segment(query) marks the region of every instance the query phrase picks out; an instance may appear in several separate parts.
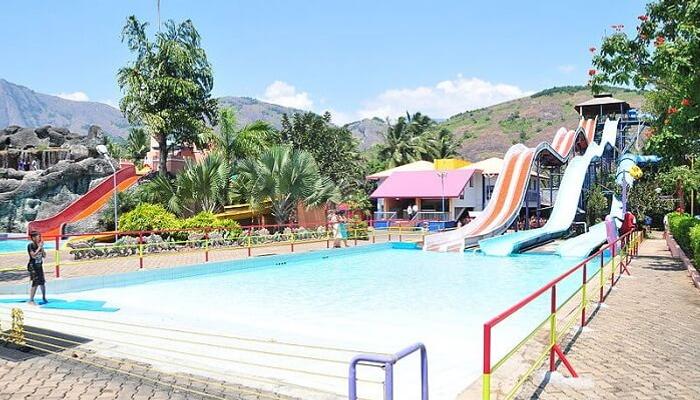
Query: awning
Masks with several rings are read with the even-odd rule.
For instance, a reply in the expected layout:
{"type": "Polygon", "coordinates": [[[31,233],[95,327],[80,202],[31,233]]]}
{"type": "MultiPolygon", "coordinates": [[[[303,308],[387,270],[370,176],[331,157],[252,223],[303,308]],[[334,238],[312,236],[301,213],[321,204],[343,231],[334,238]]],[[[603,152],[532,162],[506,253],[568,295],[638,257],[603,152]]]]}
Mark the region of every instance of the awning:
{"type": "Polygon", "coordinates": [[[474,169],[457,169],[459,170],[441,171],[427,171],[395,172],[388,177],[370,196],[372,198],[431,198],[435,199],[443,197],[450,198],[454,198],[459,197],[475,171],[474,169]]]}

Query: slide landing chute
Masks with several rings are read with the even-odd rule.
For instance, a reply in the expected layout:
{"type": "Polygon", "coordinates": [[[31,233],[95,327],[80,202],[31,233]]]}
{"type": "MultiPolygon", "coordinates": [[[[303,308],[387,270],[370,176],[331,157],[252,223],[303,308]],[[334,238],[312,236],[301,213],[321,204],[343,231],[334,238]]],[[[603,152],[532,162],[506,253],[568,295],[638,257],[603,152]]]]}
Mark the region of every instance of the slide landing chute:
{"type": "Polygon", "coordinates": [[[590,142],[585,153],[570,160],[560,184],[557,197],[549,219],[545,225],[540,228],[516,232],[479,241],[480,250],[488,255],[504,256],[524,250],[562,236],[568,231],[575,218],[582,189],[591,162],[601,157],[607,146],[614,146],[616,138],[618,120],[606,120],[600,143],[590,142]]]}
{"type": "Polygon", "coordinates": [[[437,233],[425,237],[423,249],[429,251],[463,251],[466,246],[475,245],[479,240],[498,235],[506,231],[518,216],[527,192],[530,177],[534,163],[540,156],[547,155],[555,159],[560,163],[564,163],[573,157],[578,143],[582,143],[586,146],[593,141],[596,119],[586,120],[582,119],[576,131],[562,128],[557,132],[552,143],[544,142],[534,148],[529,148],[521,144],[516,144],[509,149],[504,158],[504,165],[496,181],[493,193],[486,207],[478,217],[466,225],[454,230],[437,233]]]}

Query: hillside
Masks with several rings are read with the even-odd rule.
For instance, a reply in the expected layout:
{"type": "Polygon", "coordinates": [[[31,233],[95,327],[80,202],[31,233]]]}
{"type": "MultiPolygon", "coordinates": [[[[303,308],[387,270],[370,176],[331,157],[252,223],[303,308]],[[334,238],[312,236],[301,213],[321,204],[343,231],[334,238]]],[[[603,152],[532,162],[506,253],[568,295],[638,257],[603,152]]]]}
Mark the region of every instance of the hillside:
{"type": "MultiPolygon", "coordinates": [[[[469,160],[479,160],[494,156],[502,157],[509,147],[516,143],[523,143],[531,147],[543,141],[551,141],[558,128],[565,127],[573,129],[577,126],[579,117],[574,109],[574,105],[592,98],[589,88],[582,86],[570,86],[544,90],[531,96],[510,101],[485,108],[461,113],[451,117],[439,125],[458,135],[466,134],[468,138],[463,144],[460,150],[461,155],[469,160]]],[[[617,98],[628,101],[633,107],[640,107],[643,101],[643,95],[635,91],[619,88],[610,88],[610,92],[617,98]]]]}
{"type": "Polygon", "coordinates": [[[281,127],[281,119],[283,114],[291,115],[296,112],[304,112],[297,109],[269,103],[248,97],[225,96],[218,99],[220,107],[230,107],[236,110],[236,114],[239,124],[243,125],[248,124],[257,120],[262,120],[271,124],[278,129],[281,127]]]}
{"type": "Polygon", "coordinates": [[[376,117],[368,120],[368,118],[346,124],[345,127],[352,132],[355,137],[360,141],[360,148],[364,150],[377,143],[379,143],[383,140],[383,136],[389,126],[386,121],[376,117]]]}
{"type": "Polygon", "coordinates": [[[124,136],[129,124],[118,109],[105,104],[96,102],[81,102],[68,100],[55,96],[39,93],[25,87],[0,79],[0,129],[12,125],[36,127],[45,125],[66,128],[73,132],[86,134],[90,125],[98,125],[111,135],[124,136]]]}

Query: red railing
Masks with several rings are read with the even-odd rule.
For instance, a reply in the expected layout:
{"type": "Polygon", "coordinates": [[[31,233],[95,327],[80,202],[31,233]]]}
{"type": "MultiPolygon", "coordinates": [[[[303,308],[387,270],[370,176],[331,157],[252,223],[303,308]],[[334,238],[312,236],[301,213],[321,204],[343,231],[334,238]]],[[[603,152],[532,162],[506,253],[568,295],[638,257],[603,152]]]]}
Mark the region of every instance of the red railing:
{"type": "MultiPolygon", "coordinates": [[[[606,253],[610,253],[610,287],[613,287],[623,272],[630,274],[627,268],[632,257],[637,254],[639,244],[644,236],[638,231],[625,234],[612,243],[608,244],[595,253],[487,322],[483,325],[483,373],[482,382],[483,386],[482,399],[487,400],[491,399],[491,374],[519,350],[543,328],[549,323],[549,344],[527,371],[521,375],[514,386],[504,398],[508,399],[513,398],[524,382],[545,359],[549,355],[549,371],[556,371],[556,356],[560,359],[572,376],[577,377],[576,372],[564,354],[558,342],[560,338],[557,327],[558,320],[557,314],[571,300],[581,292],[581,300],[577,307],[581,309],[580,320],[581,328],[587,324],[588,284],[598,275],[600,280],[599,303],[605,300],[604,290],[605,282],[606,253]],[[492,331],[494,327],[546,293],[550,294],[550,315],[504,356],[495,363],[492,363],[492,331]],[[557,305],[557,285],[578,271],[582,271],[582,285],[560,305],[557,305]],[[600,259],[600,268],[594,275],[588,276],[587,266],[596,259],[600,259]],[[616,259],[618,260],[619,272],[615,280],[616,259]]],[[[561,332],[567,332],[578,319],[578,313],[574,312],[575,317],[567,322],[561,332]]]]}

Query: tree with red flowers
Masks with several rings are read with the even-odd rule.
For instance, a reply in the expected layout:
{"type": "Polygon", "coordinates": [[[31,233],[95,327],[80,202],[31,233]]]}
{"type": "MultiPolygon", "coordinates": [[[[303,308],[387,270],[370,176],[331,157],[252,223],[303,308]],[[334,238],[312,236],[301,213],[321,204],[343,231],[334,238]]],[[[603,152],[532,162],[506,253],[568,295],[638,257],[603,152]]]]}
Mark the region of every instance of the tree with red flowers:
{"type": "Polygon", "coordinates": [[[647,4],[646,13],[638,17],[639,24],[634,35],[630,35],[617,25],[614,33],[604,38],[598,52],[594,53],[591,80],[592,89],[597,92],[606,84],[630,85],[647,92],[644,109],[654,115],[653,128],[654,133],[647,142],[647,152],[663,156],[667,167],[688,164],[688,155],[700,154],[700,61],[700,0],[657,0],[647,4]]]}

